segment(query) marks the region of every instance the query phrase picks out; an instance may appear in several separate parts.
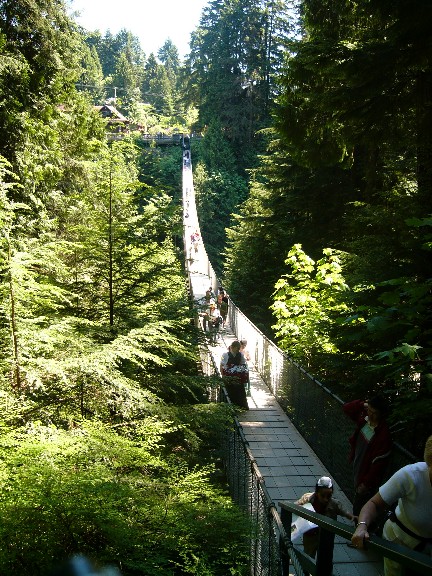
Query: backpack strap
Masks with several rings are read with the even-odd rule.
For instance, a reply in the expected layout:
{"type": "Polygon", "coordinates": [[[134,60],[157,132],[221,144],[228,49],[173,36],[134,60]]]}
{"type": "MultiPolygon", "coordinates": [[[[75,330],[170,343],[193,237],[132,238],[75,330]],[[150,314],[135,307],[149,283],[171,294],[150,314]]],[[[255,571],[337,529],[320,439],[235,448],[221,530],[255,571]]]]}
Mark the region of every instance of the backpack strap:
{"type": "Polygon", "coordinates": [[[432,542],[432,538],[424,537],[421,536],[413,532],[400,521],[395,512],[396,511],[392,511],[389,517],[390,520],[398,525],[401,530],[402,530],[411,537],[416,539],[425,544],[430,543],[432,542]]]}

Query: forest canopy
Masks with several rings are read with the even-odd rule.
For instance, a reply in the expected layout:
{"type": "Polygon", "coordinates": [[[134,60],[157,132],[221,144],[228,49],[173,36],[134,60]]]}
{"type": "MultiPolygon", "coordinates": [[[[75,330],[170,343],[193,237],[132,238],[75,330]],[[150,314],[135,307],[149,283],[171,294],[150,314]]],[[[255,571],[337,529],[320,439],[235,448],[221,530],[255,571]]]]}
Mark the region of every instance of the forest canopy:
{"type": "Polygon", "coordinates": [[[197,371],[196,338],[183,270],[180,208],[181,148],[152,148],[130,129],[118,140],[107,139],[107,126],[94,107],[103,103],[112,82],[124,87],[116,105],[136,126],[145,121],[152,130],[188,129],[188,108],[177,103],[178,63],[175,47],[166,42],[156,58],[143,60],[139,45],[130,33],[103,37],[79,29],[67,15],[64,2],[49,0],[37,2],[0,0],[0,267],[0,470],[1,484],[0,573],[44,576],[75,552],[86,555],[96,566],[115,565],[124,574],[244,574],[247,567],[249,523],[230,499],[221,469],[220,434],[233,423],[231,409],[209,402],[208,391],[217,384],[197,371]],[[162,92],[162,100],[144,101],[137,90],[162,92]]]}
{"type": "Polygon", "coordinates": [[[275,104],[267,133],[271,141],[257,166],[251,166],[248,197],[239,208],[227,230],[228,243],[225,251],[224,274],[232,296],[252,319],[281,345],[291,356],[345,399],[367,396],[380,390],[388,396],[393,407],[392,422],[398,424],[402,444],[419,454],[430,429],[429,416],[432,407],[431,258],[432,167],[431,114],[432,43],[428,29],[432,22],[432,7],[426,2],[344,2],[304,0],[298,3],[300,32],[286,39],[286,49],[277,69],[275,104]]]}

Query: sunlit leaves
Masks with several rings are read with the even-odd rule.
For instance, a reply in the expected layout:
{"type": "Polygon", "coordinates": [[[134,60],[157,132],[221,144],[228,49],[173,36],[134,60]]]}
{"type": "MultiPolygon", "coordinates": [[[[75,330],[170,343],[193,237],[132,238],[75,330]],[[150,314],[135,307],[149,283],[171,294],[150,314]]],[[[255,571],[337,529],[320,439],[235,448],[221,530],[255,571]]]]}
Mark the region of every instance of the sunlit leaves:
{"type": "MultiPolygon", "coordinates": [[[[0,541],[8,545],[1,546],[0,563],[2,571],[24,574],[30,565],[32,574],[41,575],[66,556],[78,550],[102,561],[121,563],[125,575],[138,566],[146,573],[153,573],[152,565],[167,573],[176,563],[180,567],[188,555],[205,556],[204,565],[210,574],[226,574],[226,563],[233,552],[221,553],[221,548],[225,547],[222,526],[233,525],[229,538],[239,544],[247,528],[226,496],[214,489],[209,482],[212,467],[190,470],[180,463],[170,462],[161,457],[165,435],[174,428],[149,417],[121,437],[115,428],[99,424],[81,423],[67,431],[51,426],[47,427],[36,424],[1,437],[0,475],[2,482],[0,505],[3,520],[0,531],[0,541]]],[[[245,560],[237,547],[237,558],[229,566],[245,560]]]]}
{"type": "Polygon", "coordinates": [[[300,245],[295,245],[290,251],[286,260],[286,264],[290,269],[290,273],[281,277],[276,284],[272,309],[277,322],[274,327],[281,346],[295,357],[309,363],[312,357],[322,351],[336,353],[337,347],[330,334],[330,327],[332,318],[343,313],[346,309],[346,305],[339,294],[349,289],[342,275],[342,271],[338,256],[330,249],[324,250],[324,257],[317,262],[313,261],[302,249],[300,245]]]}

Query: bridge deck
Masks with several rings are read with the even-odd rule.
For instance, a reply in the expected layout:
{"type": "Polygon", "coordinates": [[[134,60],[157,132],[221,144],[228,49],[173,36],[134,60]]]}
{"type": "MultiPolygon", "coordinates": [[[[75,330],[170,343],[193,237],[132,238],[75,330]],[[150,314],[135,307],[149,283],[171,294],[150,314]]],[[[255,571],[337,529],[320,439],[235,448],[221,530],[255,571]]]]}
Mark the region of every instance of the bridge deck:
{"type": "MultiPolygon", "coordinates": [[[[291,422],[254,368],[250,365],[251,395],[248,399],[249,410],[241,414],[240,421],[250,448],[262,475],[271,498],[276,505],[281,501],[294,501],[307,492],[313,491],[317,479],[323,475],[332,476],[291,422]]],[[[347,541],[337,535],[335,539],[333,574],[337,576],[380,576],[382,572],[382,560],[370,551],[362,551],[347,547],[347,541]]],[[[200,241],[197,254],[186,242],[189,252],[189,273],[193,297],[197,302],[203,299],[206,291],[214,282],[210,275],[205,249],[200,241]]],[[[184,169],[183,179],[185,214],[185,238],[188,239],[193,231],[199,228],[194,200],[191,169],[184,169]]],[[[218,365],[222,354],[236,337],[227,325],[221,332],[218,342],[211,349],[218,365]]],[[[335,497],[341,501],[347,509],[351,511],[351,503],[335,481],[335,497]]],[[[338,518],[343,522],[349,523],[347,519],[338,518]]]]}

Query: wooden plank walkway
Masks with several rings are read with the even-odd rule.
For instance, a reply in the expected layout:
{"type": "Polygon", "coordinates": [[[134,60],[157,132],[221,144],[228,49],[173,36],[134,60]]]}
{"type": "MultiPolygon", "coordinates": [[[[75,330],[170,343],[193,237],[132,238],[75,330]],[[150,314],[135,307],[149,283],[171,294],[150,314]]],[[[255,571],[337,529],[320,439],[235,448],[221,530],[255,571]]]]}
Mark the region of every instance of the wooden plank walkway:
{"type": "MultiPolygon", "coordinates": [[[[249,411],[243,413],[239,418],[247,441],[261,473],[272,501],[277,505],[281,501],[288,501],[292,502],[301,497],[304,493],[313,491],[318,477],[331,475],[286,415],[257,372],[252,368],[250,373],[251,385],[251,395],[248,399],[249,411]]],[[[368,551],[361,551],[348,547],[346,540],[336,536],[335,542],[333,574],[339,576],[379,576],[382,572],[382,562],[377,555],[368,551]]],[[[227,329],[216,347],[211,347],[218,362],[221,355],[236,337],[227,329]]],[[[341,501],[347,509],[351,511],[351,503],[335,482],[334,496],[341,501]]],[[[348,520],[339,518],[340,521],[350,524],[348,520]]]]}

